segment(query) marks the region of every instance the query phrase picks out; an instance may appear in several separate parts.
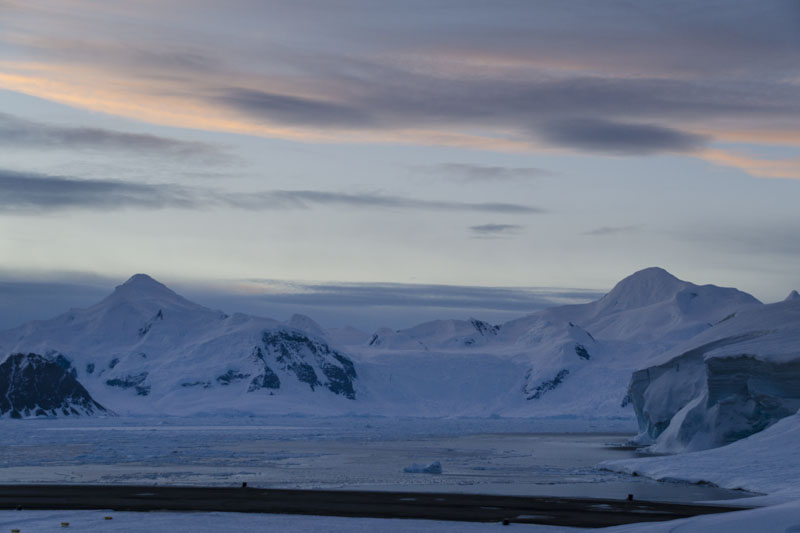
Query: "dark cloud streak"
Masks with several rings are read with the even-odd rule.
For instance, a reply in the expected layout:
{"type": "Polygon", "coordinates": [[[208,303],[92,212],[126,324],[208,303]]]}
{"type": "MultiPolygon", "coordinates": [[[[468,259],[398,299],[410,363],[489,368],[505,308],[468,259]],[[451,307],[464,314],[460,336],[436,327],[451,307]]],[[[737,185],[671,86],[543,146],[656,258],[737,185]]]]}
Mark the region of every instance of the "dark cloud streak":
{"type": "Polygon", "coordinates": [[[97,128],[63,126],[32,121],[0,112],[0,146],[16,148],[37,149],[111,151],[132,153],[138,155],[149,155],[196,159],[209,163],[232,161],[232,157],[225,153],[221,147],[206,143],[185,141],[148,134],[129,133],[97,128]]]}
{"type": "Polygon", "coordinates": [[[649,124],[630,124],[598,119],[576,119],[546,124],[540,131],[544,139],[553,144],[589,151],[613,153],[629,155],[640,155],[661,152],[691,152],[702,148],[710,141],[707,137],[688,133],[665,127],[649,124]]]}
{"type": "Polygon", "coordinates": [[[443,211],[468,211],[525,214],[535,214],[544,213],[544,210],[536,207],[513,203],[485,202],[480,203],[434,200],[411,198],[393,195],[362,193],[355,194],[324,191],[296,190],[276,190],[244,195],[239,199],[231,198],[230,203],[245,208],[257,208],[261,205],[289,208],[304,208],[310,205],[335,205],[361,208],[426,210],[443,211]]]}
{"type": "Polygon", "coordinates": [[[550,176],[554,173],[543,169],[531,167],[515,167],[493,166],[459,163],[445,163],[424,167],[418,167],[416,169],[428,174],[442,175],[457,181],[479,183],[483,182],[490,183],[533,180],[545,176],[550,176]]]}
{"type": "Polygon", "coordinates": [[[635,232],[641,229],[641,226],[637,225],[629,225],[627,226],[605,226],[586,231],[580,234],[588,236],[605,236],[623,233],[635,232]]]}
{"type": "Polygon", "coordinates": [[[315,206],[343,206],[362,209],[382,209],[486,212],[524,214],[535,214],[545,212],[536,207],[512,203],[477,203],[410,198],[396,195],[303,190],[271,190],[248,193],[231,193],[196,187],[188,187],[172,184],[152,184],[105,180],[89,180],[4,170],[0,170],[0,212],[14,212],[21,213],[65,209],[111,209],[124,207],[151,209],[175,208],[184,209],[201,209],[219,207],[258,210],[310,209],[315,206]]]}
{"type": "Polygon", "coordinates": [[[470,226],[470,231],[477,236],[483,238],[494,238],[516,234],[520,232],[523,228],[523,226],[512,224],[502,224],[491,223],[487,224],[470,226]]]}
{"type": "Polygon", "coordinates": [[[157,185],[133,183],[109,180],[86,180],[55,176],[0,170],[0,212],[36,212],[49,210],[83,208],[113,209],[123,207],[134,207],[152,209],[170,207],[189,208],[198,206],[197,200],[187,189],[172,185],[157,185]]]}
{"type": "Polygon", "coordinates": [[[240,88],[231,88],[223,91],[222,95],[214,99],[221,104],[234,109],[248,117],[257,117],[280,123],[288,124],[324,127],[373,127],[374,123],[371,113],[360,108],[356,105],[349,105],[308,98],[240,88]]]}
{"type": "MultiPolygon", "coordinates": [[[[588,301],[599,298],[604,292],[592,290],[465,286],[426,284],[380,283],[289,283],[288,289],[277,292],[266,292],[252,298],[278,303],[291,303],[324,306],[369,306],[461,308],[481,308],[527,312],[569,301],[588,301]]],[[[264,282],[268,285],[287,283],[270,280],[249,280],[256,282],[264,282]]]]}

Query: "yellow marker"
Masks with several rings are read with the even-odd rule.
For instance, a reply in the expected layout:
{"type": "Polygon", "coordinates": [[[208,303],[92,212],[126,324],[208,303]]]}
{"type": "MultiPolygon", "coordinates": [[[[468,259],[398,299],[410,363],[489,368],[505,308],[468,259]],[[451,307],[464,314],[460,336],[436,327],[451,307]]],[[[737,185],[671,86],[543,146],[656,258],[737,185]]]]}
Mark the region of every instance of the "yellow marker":
{"type": "Polygon", "coordinates": [[[61,522],[61,527],[64,528],[69,527],[69,522],[61,522]]]}
{"type": "Polygon", "coordinates": [[[104,519],[107,520],[112,520],[113,517],[111,516],[105,516],[104,519]]]}

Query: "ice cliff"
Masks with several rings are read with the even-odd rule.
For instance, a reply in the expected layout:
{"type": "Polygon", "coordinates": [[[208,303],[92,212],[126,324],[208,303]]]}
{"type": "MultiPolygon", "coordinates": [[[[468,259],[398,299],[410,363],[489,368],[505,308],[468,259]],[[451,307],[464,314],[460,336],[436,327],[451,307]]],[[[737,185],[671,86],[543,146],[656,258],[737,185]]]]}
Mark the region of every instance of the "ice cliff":
{"type": "Polygon", "coordinates": [[[650,445],[654,452],[670,452],[705,449],[726,444],[763,430],[783,418],[797,412],[800,407],[800,299],[788,298],[782,302],[761,306],[749,306],[731,314],[709,329],[665,354],[657,363],[635,372],[630,380],[629,393],[640,427],[639,442],[650,445]]]}

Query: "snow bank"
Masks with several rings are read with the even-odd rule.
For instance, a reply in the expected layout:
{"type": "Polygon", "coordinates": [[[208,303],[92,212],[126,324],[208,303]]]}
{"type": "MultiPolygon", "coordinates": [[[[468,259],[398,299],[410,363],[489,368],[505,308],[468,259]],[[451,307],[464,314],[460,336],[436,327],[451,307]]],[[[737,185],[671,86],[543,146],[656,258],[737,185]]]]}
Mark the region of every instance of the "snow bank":
{"type": "Polygon", "coordinates": [[[708,515],[686,519],[645,524],[641,523],[605,529],[603,531],[618,533],[624,532],[651,533],[659,532],[680,533],[698,532],[711,533],[794,532],[800,531],[800,501],[795,501],[777,506],[766,508],[713,515],[708,515]]]}
{"type": "MultiPolygon", "coordinates": [[[[478,533],[503,529],[500,524],[414,520],[332,517],[321,516],[269,515],[234,513],[194,513],[150,512],[144,513],[101,511],[0,511],[0,530],[20,529],[21,532],[56,533],[73,530],[90,533],[128,533],[132,531],[143,531],[179,533],[216,533],[232,531],[250,531],[284,533],[302,532],[329,533],[372,533],[377,530],[386,533],[404,533],[410,531],[425,533],[478,533]],[[69,529],[61,528],[61,522],[69,522],[69,529]],[[113,520],[105,520],[104,516],[111,516],[113,520]]],[[[514,530],[535,533],[553,533],[573,531],[575,528],[514,524],[514,530]]]]}
{"type": "MultiPolygon", "coordinates": [[[[784,502],[800,498],[800,446],[800,415],[794,415],[783,419],[764,431],[720,448],[675,455],[603,462],[602,467],[619,472],[640,474],[659,480],[681,480],[694,483],[707,482],[729,489],[740,489],[766,494],[770,497],[755,500],[761,503],[784,502]]],[[[752,504],[754,499],[741,501],[746,505],[752,504]]]]}

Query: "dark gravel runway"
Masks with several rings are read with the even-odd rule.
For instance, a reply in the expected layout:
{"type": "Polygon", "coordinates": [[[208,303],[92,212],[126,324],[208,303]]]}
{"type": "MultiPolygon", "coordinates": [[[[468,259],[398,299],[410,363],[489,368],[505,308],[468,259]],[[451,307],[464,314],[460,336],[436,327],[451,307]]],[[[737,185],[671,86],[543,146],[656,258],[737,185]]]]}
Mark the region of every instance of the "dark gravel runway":
{"type": "Polygon", "coordinates": [[[648,502],[640,501],[431,493],[295,490],[244,488],[100,485],[0,485],[0,509],[62,509],[67,510],[108,509],[120,511],[214,511],[317,515],[355,517],[425,519],[459,521],[528,523],[582,527],[602,527],[637,522],[670,520],[706,514],[740,510],[732,507],[648,502]]]}

